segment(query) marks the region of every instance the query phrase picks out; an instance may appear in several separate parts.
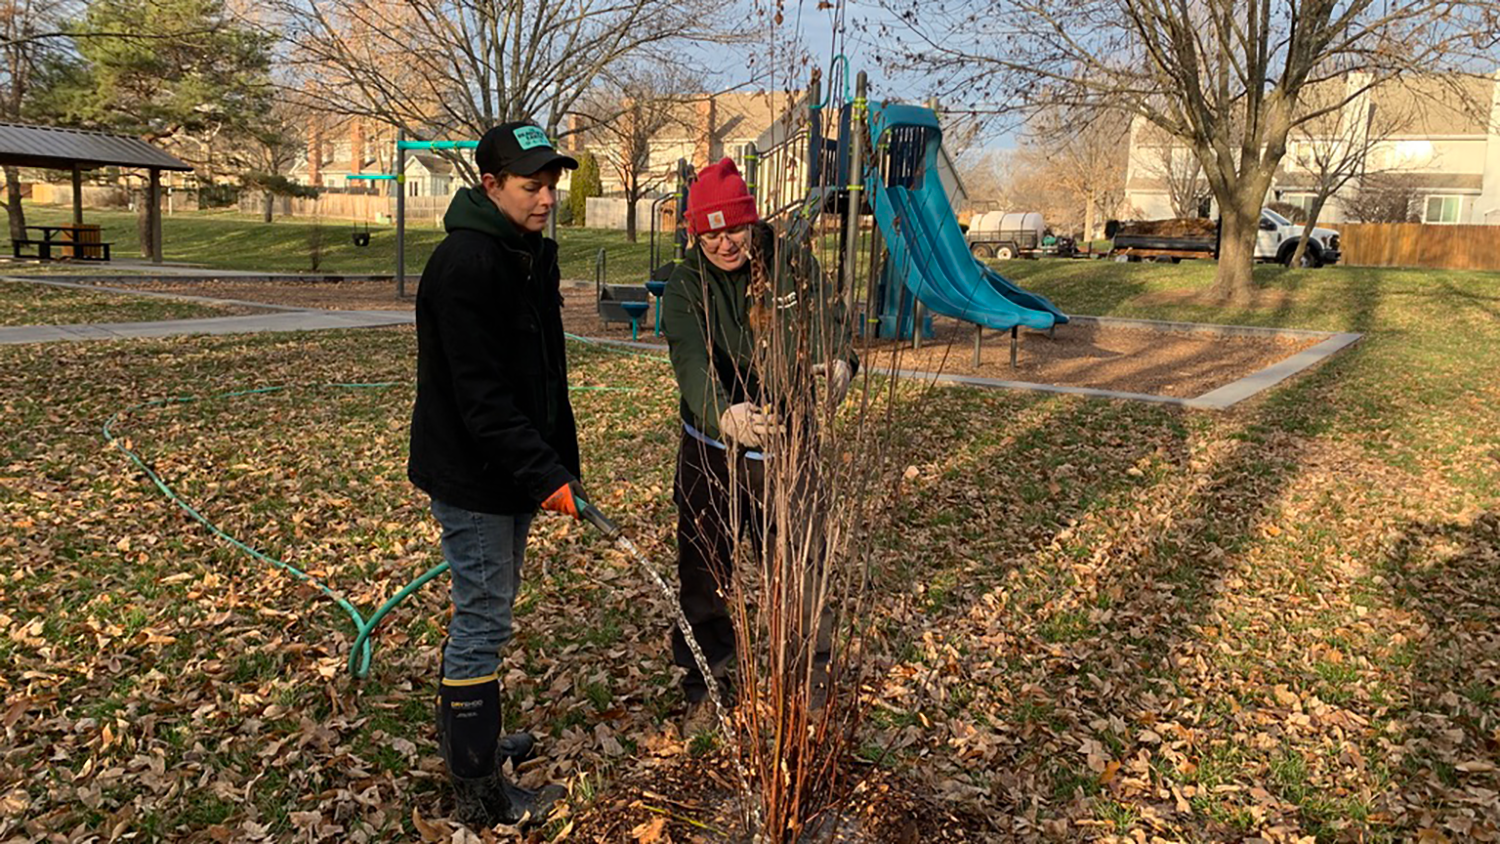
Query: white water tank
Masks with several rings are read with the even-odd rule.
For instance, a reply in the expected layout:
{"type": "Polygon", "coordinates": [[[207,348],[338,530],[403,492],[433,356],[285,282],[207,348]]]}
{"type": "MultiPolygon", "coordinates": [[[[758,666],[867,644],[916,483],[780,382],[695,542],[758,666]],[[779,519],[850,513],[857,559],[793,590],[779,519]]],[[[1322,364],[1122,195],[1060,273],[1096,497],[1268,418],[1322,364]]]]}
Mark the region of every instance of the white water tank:
{"type": "Polygon", "coordinates": [[[1023,231],[1034,232],[1039,242],[1045,230],[1045,224],[1041,212],[1006,212],[992,211],[975,215],[971,220],[969,230],[973,232],[1012,232],[1023,231]]]}
{"type": "Polygon", "coordinates": [[[1042,214],[1038,212],[1014,212],[1004,214],[997,228],[1002,231],[1009,232],[1023,231],[1034,233],[1039,240],[1045,231],[1045,226],[1042,214]]]}
{"type": "Polygon", "coordinates": [[[991,211],[974,215],[970,222],[969,230],[975,232],[983,232],[998,231],[1000,221],[1005,212],[991,211]]]}

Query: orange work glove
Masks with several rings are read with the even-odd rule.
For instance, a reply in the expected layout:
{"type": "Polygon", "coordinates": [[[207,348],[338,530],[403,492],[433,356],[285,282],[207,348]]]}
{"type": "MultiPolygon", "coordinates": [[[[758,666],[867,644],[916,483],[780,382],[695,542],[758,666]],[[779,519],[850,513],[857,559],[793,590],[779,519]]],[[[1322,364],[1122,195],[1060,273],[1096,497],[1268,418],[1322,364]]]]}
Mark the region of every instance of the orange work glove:
{"type": "Polygon", "coordinates": [[[577,519],[581,518],[580,512],[582,508],[580,501],[587,501],[580,481],[571,481],[555,490],[541,505],[542,509],[567,515],[577,519]]]}

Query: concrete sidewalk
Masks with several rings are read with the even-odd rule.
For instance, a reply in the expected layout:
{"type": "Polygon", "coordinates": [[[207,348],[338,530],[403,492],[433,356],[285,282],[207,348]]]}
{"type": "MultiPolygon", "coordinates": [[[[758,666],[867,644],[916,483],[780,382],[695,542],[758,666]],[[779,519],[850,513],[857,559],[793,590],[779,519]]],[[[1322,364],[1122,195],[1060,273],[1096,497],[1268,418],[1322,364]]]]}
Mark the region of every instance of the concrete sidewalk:
{"type": "Polygon", "coordinates": [[[269,313],[207,318],[140,322],[0,327],[0,345],[90,340],[274,332],[284,332],[377,327],[414,323],[414,313],[409,311],[342,311],[296,308],[248,301],[196,296],[166,292],[132,290],[79,283],[60,278],[24,278],[6,277],[3,281],[44,284],[50,286],[225,305],[242,305],[270,311],[269,313]]]}
{"type": "Polygon", "coordinates": [[[269,314],[146,322],[0,327],[0,345],[90,340],[274,332],[285,332],[378,327],[413,323],[414,314],[406,312],[378,311],[327,311],[305,310],[269,314]]]}

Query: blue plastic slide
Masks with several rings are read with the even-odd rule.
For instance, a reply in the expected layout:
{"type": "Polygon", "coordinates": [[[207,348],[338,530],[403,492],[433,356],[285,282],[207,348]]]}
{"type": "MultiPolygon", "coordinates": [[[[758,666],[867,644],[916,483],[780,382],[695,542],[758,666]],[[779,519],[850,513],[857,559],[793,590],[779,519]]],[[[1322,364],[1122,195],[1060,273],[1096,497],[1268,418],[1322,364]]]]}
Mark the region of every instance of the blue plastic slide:
{"type": "Polygon", "coordinates": [[[1019,325],[1044,331],[1067,321],[1067,317],[1042,296],[1021,289],[972,256],[937,172],[937,160],[941,143],[941,130],[933,110],[908,104],[870,104],[870,131],[872,148],[879,149],[882,134],[894,129],[911,127],[926,130],[923,168],[913,188],[900,185],[886,186],[880,172],[871,166],[864,176],[870,203],[889,251],[890,266],[896,278],[904,279],[905,287],[931,312],[1005,331],[1019,325]]]}

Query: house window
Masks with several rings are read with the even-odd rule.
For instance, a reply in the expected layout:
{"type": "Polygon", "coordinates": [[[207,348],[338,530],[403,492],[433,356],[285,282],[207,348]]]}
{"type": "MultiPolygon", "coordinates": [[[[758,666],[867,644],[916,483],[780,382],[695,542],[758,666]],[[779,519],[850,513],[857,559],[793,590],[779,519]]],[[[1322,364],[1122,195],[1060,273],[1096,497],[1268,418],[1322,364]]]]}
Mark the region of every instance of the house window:
{"type": "Polygon", "coordinates": [[[1424,222],[1431,224],[1456,224],[1459,220],[1460,197],[1454,196],[1430,196],[1426,198],[1424,222]]]}
{"type": "Polygon", "coordinates": [[[1306,215],[1310,214],[1312,206],[1316,198],[1316,194],[1306,193],[1296,193],[1282,195],[1282,202],[1300,208],[1306,215]]]}

